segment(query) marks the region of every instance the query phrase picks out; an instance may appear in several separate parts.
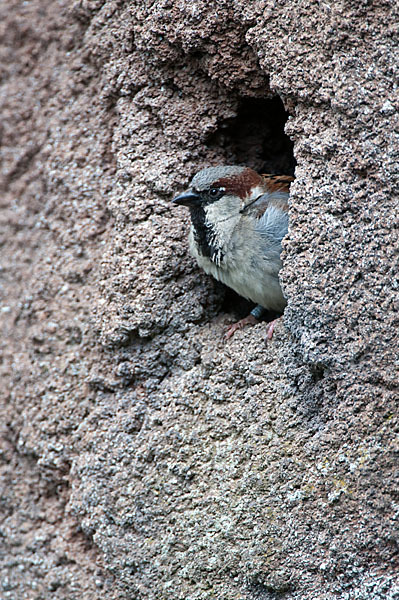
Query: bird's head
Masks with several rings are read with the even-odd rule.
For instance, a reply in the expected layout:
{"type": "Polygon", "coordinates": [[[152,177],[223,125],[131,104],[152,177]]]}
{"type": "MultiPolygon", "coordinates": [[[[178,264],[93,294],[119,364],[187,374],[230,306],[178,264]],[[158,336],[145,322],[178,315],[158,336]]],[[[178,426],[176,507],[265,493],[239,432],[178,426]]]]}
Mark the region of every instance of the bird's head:
{"type": "Polygon", "coordinates": [[[192,180],[189,189],[172,200],[175,204],[187,206],[193,209],[202,208],[210,208],[213,204],[215,209],[224,212],[234,210],[238,212],[245,202],[261,193],[263,180],[257,173],[248,167],[236,166],[219,166],[206,168],[198,172],[192,180]]]}
{"type": "Polygon", "coordinates": [[[195,175],[188,190],[175,198],[173,202],[178,205],[188,206],[190,210],[192,226],[192,235],[198,253],[209,258],[218,265],[222,264],[225,252],[235,228],[242,217],[241,210],[252,197],[257,197],[261,192],[263,179],[250,168],[238,166],[219,166],[203,169],[195,175]]]}

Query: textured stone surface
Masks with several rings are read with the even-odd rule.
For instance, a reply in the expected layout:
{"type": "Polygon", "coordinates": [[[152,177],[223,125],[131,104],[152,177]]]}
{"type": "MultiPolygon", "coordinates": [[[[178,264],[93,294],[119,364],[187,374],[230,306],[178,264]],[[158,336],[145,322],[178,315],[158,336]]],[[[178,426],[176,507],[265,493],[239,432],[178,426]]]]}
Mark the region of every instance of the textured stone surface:
{"type": "Polygon", "coordinates": [[[162,0],[157,2],[9,0],[0,7],[1,219],[0,319],[1,429],[0,464],[0,597],[6,599],[37,598],[234,599],[398,599],[398,416],[398,165],[399,131],[397,9],[392,2],[249,2],[162,0]],[[289,305],[271,346],[264,345],[264,325],[239,333],[227,345],[223,341],[224,324],[237,300],[197,270],[186,249],[187,216],[169,201],[203,165],[242,162],[262,171],[293,171],[292,145],[283,132],[285,117],[279,95],[289,113],[286,131],[294,143],[296,181],[292,187],[289,235],[285,241],[282,280],[289,305]]]}

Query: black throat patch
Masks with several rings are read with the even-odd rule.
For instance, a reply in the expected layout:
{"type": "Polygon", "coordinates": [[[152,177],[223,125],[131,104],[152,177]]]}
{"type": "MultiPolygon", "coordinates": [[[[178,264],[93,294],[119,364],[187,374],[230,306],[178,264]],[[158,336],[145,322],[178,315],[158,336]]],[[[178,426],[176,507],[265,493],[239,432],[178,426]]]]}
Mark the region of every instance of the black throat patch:
{"type": "Polygon", "coordinates": [[[207,257],[218,265],[222,263],[224,255],[221,249],[216,243],[217,238],[215,230],[212,224],[206,223],[206,217],[204,209],[202,206],[190,208],[191,222],[192,220],[194,237],[196,243],[199,251],[202,256],[207,257]]]}

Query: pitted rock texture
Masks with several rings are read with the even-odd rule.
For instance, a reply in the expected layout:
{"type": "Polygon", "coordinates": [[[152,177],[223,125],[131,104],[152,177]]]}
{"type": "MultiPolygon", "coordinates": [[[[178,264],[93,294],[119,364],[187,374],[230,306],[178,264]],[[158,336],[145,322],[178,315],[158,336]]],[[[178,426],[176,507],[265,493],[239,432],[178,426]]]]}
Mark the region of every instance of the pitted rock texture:
{"type": "Polygon", "coordinates": [[[134,598],[138,600],[276,599],[399,599],[397,528],[398,370],[398,190],[399,104],[395,83],[399,63],[397,6],[389,2],[247,2],[167,0],[158,1],[10,1],[0,6],[1,214],[0,318],[1,322],[0,597],[6,599],[134,598]],[[293,172],[292,141],[296,162],[290,209],[290,231],[284,243],[282,282],[289,304],[271,345],[265,346],[263,325],[238,333],[229,344],[222,339],[236,300],[197,269],[187,250],[188,216],[169,202],[197,170],[207,165],[243,163],[268,172],[293,172]]]}

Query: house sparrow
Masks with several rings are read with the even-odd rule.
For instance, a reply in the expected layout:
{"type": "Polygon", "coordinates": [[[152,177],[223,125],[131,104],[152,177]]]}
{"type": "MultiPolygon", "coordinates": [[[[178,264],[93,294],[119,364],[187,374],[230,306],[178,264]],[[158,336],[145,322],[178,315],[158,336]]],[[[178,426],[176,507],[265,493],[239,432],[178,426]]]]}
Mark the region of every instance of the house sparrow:
{"type": "MultiPolygon", "coordinates": [[[[203,169],[195,175],[188,190],[172,200],[176,204],[190,207],[191,223],[189,238],[190,250],[200,266],[211,275],[257,305],[246,318],[232,325],[226,335],[228,339],[238,329],[258,322],[267,309],[281,314],[287,304],[280,286],[278,275],[281,265],[281,242],[288,230],[288,205],[289,187],[293,178],[288,176],[260,175],[250,168],[239,166],[220,166],[203,169]]],[[[274,321],[269,325],[267,337],[272,338],[274,321]]]]}

